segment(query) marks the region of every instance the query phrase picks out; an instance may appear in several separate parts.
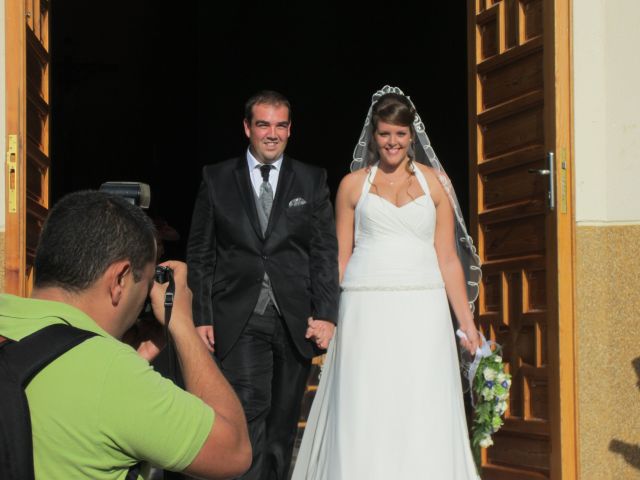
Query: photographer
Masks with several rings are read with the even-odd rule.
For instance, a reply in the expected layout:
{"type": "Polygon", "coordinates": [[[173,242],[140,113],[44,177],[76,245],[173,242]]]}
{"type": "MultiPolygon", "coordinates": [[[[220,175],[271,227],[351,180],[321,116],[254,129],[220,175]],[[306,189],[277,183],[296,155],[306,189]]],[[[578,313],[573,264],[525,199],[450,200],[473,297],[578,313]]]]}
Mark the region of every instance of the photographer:
{"type": "MultiPolygon", "coordinates": [[[[83,478],[92,479],[124,479],[132,467],[141,462],[203,478],[220,479],[240,475],[249,467],[251,456],[246,424],[239,401],[211,358],[192,324],[191,293],[186,284],[186,266],[179,262],[165,262],[173,271],[175,286],[174,302],[168,329],[173,339],[188,393],[181,390],[155,372],[137,352],[120,340],[134,323],[146,299],[150,295],[154,315],[164,323],[166,286],[154,281],[156,249],[153,224],[139,208],[114,195],[88,191],[70,194],[59,201],[51,211],[42,232],[35,260],[35,284],[30,300],[4,294],[0,295],[0,336],[16,342],[51,324],[64,323],[96,334],[53,361],[33,379],[26,390],[31,416],[35,479],[83,478]]],[[[161,347],[155,339],[142,340],[137,350],[150,359],[161,347]]]]}

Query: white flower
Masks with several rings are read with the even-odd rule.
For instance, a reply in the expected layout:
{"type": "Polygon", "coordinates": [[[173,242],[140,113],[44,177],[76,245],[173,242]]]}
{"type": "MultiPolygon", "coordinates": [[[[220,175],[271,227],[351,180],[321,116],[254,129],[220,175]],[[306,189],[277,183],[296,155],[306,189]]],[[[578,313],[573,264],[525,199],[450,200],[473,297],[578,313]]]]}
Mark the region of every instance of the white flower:
{"type": "Polygon", "coordinates": [[[494,352],[488,360],[478,372],[474,381],[474,389],[479,389],[478,402],[483,408],[476,409],[472,433],[477,440],[479,447],[486,448],[494,444],[490,434],[497,432],[503,424],[503,417],[508,407],[509,389],[512,383],[510,376],[505,370],[503,358],[494,352]],[[483,412],[482,416],[478,416],[479,411],[483,412]]]}
{"type": "Polygon", "coordinates": [[[486,435],[479,441],[479,445],[483,448],[486,448],[494,444],[493,443],[493,442],[490,436],[491,435],[486,435]]]}
{"type": "Polygon", "coordinates": [[[496,379],[496,374],[495,370],[485,367],[483,371],[483,375],[486,381],[492,381],[496,379]]]}
{"type": "Polygon", "coordinates": [[[491,400],[494,398],[494,394],[492,390],[488,388],[484,387],[481,393],[482,397],[486,400],[491,400]]]}

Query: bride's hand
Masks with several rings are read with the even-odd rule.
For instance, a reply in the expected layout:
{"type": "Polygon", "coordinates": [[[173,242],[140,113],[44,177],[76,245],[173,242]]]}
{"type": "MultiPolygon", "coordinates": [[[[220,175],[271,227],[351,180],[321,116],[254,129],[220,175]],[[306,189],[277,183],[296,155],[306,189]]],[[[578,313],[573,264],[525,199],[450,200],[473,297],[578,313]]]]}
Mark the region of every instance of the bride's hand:
{"type": "Polygon", "coordinates": [[[480,348],[481,342],[478,330],[474,326],[470,328],[460,328],[465,334],[467,338],[461,338],[461,346],[471,353],[475,355],[476,351],[480,348]]]}
{"type": "Polygon", "coordinates": [[[325,350],[328,348],[330,340],[332,339],[335,331],[335,326],[332,322],[324,320],[309,318],[308,319],[308,327],[305,338],[313,340],[319,348],[325,350]]]}

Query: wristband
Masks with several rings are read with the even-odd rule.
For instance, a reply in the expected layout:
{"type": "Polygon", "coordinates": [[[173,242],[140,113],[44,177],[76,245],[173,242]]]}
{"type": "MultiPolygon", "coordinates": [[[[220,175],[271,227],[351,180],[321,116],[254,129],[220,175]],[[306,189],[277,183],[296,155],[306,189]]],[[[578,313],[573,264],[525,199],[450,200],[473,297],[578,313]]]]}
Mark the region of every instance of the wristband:
{"type": "Polygon", "coordinates": [[[465,332],[460,329],[458,329],[456,330],[456,334],[460,339],[467,340],[468,342],[468,338],[465,332]]]}

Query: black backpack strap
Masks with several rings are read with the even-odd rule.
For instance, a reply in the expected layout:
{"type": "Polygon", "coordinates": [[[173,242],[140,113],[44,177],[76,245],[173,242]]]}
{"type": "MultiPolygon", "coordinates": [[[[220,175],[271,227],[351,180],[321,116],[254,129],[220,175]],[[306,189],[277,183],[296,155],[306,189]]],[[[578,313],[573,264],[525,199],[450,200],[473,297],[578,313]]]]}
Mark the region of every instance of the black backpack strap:
{"type": "Polygon", "coordinates": [[[29,409],[25,389],[29,383],[43,368],[70,349],[97,334],[64,324],[55,324],[46,327],[16,342],[7,340],[0,345],[0,418],[0,478],[8,480],[34,480],[32,434],[29,409]]]}
{"type": "Polygon", "coordinates": [[[19,381],[23,388],[27,387],[32,378],[43,368],[64,353],[87,339],[96,335],[96,333],[76,328],[66,324],[52,324],[24,338],[18,342],[11,342],[2,348],[4,358],[8,363],[9,368],[15,375],[14,379],[19,381]]]}
{"type": "Polygon", "coordinates": [[[137,480],[137,479],[141,472],[142,462],[136,464],[129,469],[125,478],[125,480],[137,480]]]}

